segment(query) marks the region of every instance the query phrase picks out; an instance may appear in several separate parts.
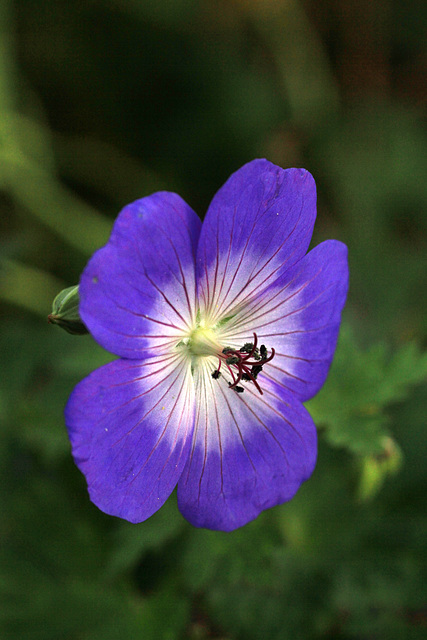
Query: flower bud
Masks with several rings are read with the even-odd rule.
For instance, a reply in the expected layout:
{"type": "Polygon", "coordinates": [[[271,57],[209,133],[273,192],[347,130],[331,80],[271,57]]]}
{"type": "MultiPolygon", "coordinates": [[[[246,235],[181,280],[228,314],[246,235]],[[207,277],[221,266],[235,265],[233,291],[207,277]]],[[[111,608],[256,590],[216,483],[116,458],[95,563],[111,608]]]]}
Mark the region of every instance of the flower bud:
{"type": "Polygon", "coordinates": [[[387,476],[397,473],[401,467],[402,463],[403,455],[401,450],[397,443],[389,436],[384,436],[381,442],[383,449],[380,453],[366,456],[362,459],[361,466],[361,472],[358,490],[358,496],[361,501],[365,501],[374,497],[381,488],[387,476]]]}
{"type": "Polygon", "coordinates": [[[59,326],[69,333],[76,335],[80,335],[89,333],[82,321],[79,314],[79,289],[78,284],[63,290],[56,296],[52,304],[52,312],[48,317],[48,322],[59,326]]]}

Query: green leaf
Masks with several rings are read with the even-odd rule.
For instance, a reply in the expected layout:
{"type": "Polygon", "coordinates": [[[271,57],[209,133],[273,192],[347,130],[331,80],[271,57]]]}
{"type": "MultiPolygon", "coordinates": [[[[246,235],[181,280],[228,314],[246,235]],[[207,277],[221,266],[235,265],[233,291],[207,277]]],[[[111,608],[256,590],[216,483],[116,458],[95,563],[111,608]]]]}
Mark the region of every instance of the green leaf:
{"type": "Polygon", "coordinates": [[[325,439],[332,445],[344,447],[355,453],[363,455],[383,454],[384,450],[384,439],[388,434],[387,428],[388,418],[386,411],[387,405],[404,399],[409,392],[410,386],[420,382],[427,377],[427,354],[422,354],[414,343],[405,344],[393,354],[382,344],[377,344],[365,351],[360,349],[348,327],[344,325],[342,329],[338,347],[328,380],[320,393],[307,404],[308,408],[318,427],[324,428],[325,439]]]}

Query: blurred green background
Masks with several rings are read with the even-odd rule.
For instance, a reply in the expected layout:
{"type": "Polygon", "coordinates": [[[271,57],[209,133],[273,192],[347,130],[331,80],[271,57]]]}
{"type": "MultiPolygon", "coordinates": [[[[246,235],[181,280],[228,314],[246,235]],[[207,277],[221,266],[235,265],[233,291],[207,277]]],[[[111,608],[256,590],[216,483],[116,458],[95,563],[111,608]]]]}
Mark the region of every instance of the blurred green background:
{"type": "Polygon", "coordinates": [[[0,332],[1,354],[0,421],[0,640],[328,640],[383,640],[427,637],[426,388],[427,191],[425,119],[426,9],[416,0],[110,0],[0,0],[0,332]],[[312,172],[318,184],[318,219],[313,243],[335,237],[349,244],[351,288],[335,362],[325,387],[308,405],[321,434],[318,468],[291,503],[270,510],[242,529],[230,534],[193,529],[177,512],[175,496],[148,522],[135,526],[100,513],[88,500],[84,479],[73,464],[63,421],[63,407],[75,383],[110,357],[88,337],[71,336],[45,322],[53,298],[62,287],[76,284],[90,254],[107,240],[114,217],[125,204],[161,188],[179,192],[202,217],[213,195],[231,172],[255,157],[264,157],[284,167],[303,166],[312,172]]]}

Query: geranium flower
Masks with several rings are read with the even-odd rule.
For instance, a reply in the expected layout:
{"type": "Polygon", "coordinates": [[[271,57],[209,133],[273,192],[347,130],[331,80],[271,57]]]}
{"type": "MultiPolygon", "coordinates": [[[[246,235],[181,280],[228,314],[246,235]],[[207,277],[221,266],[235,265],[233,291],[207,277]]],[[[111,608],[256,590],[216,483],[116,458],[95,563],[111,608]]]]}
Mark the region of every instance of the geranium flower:
{"type": "Polygon", "coordinates": [[[92,257],[80,279],[80,315],[96,341],[121,358],[93,372],[74,389],[65,412],[75,462],[86,477],[91,499],[103,512],[141,523],[161,507],[176,486],[180,513],[195,526],[230,531],[257,517],[261,511],[291,499],[314,469],[316,458],[316,428],[302,402],[312,397],[324,383],[334,352],[348,284],[347,251],[344,244],[331,240],[322,243],[307,254],[316,214],[315,180],[303,169],[283,170],[265,160],[254,160],[233,174],[212,200],[203,225],[192,209],[177,194],[161,191],[124,207],[114,226],[109,242],[92,257]]]}

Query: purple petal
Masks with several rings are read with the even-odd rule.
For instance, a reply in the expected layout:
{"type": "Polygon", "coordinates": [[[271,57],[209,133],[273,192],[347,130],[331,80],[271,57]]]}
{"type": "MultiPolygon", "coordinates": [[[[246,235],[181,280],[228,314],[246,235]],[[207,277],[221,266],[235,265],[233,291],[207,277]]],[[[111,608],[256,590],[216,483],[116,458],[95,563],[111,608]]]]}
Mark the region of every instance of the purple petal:
{"type": "Polygon", "coordinates": [[[189,364],[178,355],[170,354],[155,359],[137,360],[118,360],[95,371],[80,383],[73,392],[66,407],[65,416],[76,464],[85,475],[91,500],[104,512],[135,522],[142,522],[160,508],[175,487],[188,456],[194,419],[194,391],[189,364]]]}
{"type": "Polygon", "coordinates": [[[146,349],[162,348],[166,344],[177,343],[193,321],[196,312],[195,295],[195,254],[201,223],[194,211],[175,193],[160,192],[132,203],[123,209],[118,217],[107,245],[94,254],[82,275],[79,292],[81,298],[80,311],[83,320],[97,341],[111,352],[129,358],[144,358],[146,349]]]}
{"type": "Polygon", "coordinates": [[[274,359],[266,365],[258,380],[262,387],[266,377],[276,380],[284,390],[293,391],[303,402],[317,393],[325,381],[335,350],[339,329],[342,309],[345,303],[348,287],[347,247],[339,241],[330,240],[322,243],[309,252],[304,258],[290,269],[270,287],[249,301],[245,309],[234,319],[233,330],[234,339],[242,344],[256,332],[260,343],[264,343],[268,349],[274,348],[276,353],[274,359]]]}
{"type": "Polygon", "coordinates": [[[315,427],[310,416],[303,406],[290,395],[286,395],[271,382],[267,382],[262,397],[253,387],[247,386],[243,394],[237,394],[223,377],[215,381],[207,370],[202,380],[195,380],[198,385],[197,412],[192,447],[187,464],[178,483],[178,503],[181,513],[195,526],[227,531],[235,529],[256,518],[261,511],[291,499],[303,481],[311,475],[315,465],[317,444],[315,427]]]}
{"type": "Polygon", "coordinates": [[[316,192],[314,180],[308,172],[302,169],[283,169],[265,160],[254,160],[235,172],[214,197],[205,219],[200,237],[197,255],[197,271],[199,299],[212,319],[229,315],[244,300],[253,295],[256,290],[267,286],[301,258],[306,252],[310,242],[316,214],[316,192]]]}

